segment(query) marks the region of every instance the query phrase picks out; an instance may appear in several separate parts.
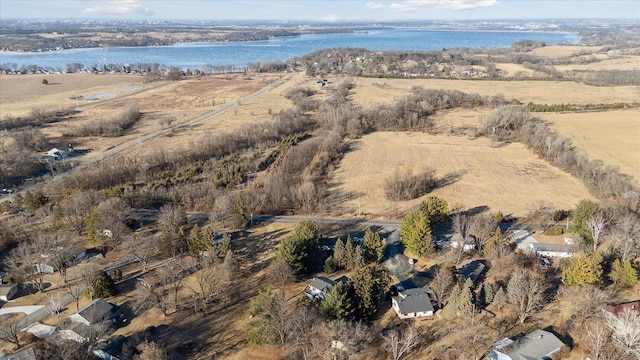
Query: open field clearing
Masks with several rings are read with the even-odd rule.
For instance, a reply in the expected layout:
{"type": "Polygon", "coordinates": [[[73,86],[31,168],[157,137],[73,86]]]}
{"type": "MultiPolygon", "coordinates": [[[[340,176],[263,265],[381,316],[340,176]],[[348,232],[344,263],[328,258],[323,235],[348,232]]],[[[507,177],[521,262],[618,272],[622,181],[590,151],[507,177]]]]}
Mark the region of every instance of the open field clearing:
{"type": "Polygon", "coordinates": [[[97,100],[85,100],[81,97],[99,94],[111,94],[117,97],[127,95],[145,89],[160,86],[167,82],[159,82],[145,83],[143,76],[135,75],[105,74],[101,75],[84,73],[80,74],[48,74],[26,75],[0,75],[0,107],[1,111],[0,122],[8,116],[21,117],[28,115],[35,108],[42,108],[48,111],[56,111],[80,105],[90,104],[97,100]],[[48,85],[41,84],[43,79],[47,79],[48,85]]]}
{"type": "Polygon", "coordinates": [[[383,104],[391,104],[402,99],[415,86],[420,86],[427,89],[457,90],[468,93],[475,93],[485,96],[491,96],[501,94],[508,100],[517,99],[523,103],[534,102],[532,103],[553,104],[565,103],[578,104],[607,103],[626,102],[630,103],[635,102],[640,98],[640,88],[634,86],[602,87],[591,86],[569,81],[503,81],[469,80],[421,79],[385,79],[355,78],[356,87],[352,91],[351,99],[357,104],[366,108],[370,108],[383,104]]]}
{"type": "Polygon", "coordinates": [[[640,70],[640,56],[625,56],[623,57],[604,60],[588,64],[580,65],[582,64],[560,65],[553,66],[556,70],[561,72],[568,71],[598,71],[621,70],[640,70]]]}
{"type": "Polygon", "coordinates": [[[582,51],[588,53],[595,53],[599,51],[603,48],[600,46],[579,46],[557,45],[551,45],[537,48],[532,50],[532,53],[538,56],[545,57],[555,58],[560,57],[566,57],[579,54],[582,51]]]}
{"type": "Polygon", "coordinates": [[[334,200],[330,207],[339,209],[346,214],[355,214],[361,212],[372,217],[397,217],[419,203],[421,199],[399,202],[385,200],[383,188],[386,179],[401,173],[410,165],[415,175],[430,166],[436,169],[436,176],[449,178],[448,183],[428,194],[444,198],[451,205],[460,204],[469,209],[488,207],[490,211],[499,211],[516,216],[524,216],[543,200],[558,208],[573,208],[578,201],[585,198],[594,199],[580,181],[539,159],[521,144],[517,143],[493,147],[490,140],[483,138],[473,140],[463,137],[414,133],[381,132],[368,135],[352,142],[353,150],[346,154],[329,185],[333,192],[334,200]]]}
{"type": "Polygon", "coordinates": [[[640,175],[640,110],[626,110],[599,112],[573,113],[551,113],[539,114],[544,119],[552,123],[552,128],[558,131],[562,135],[571,139],[574,145],[586,152],[590,158],[602,160],[606,164],[618,166],[622,172],[633,176],[639,183],[640,175]]]}
{"type": "Polygon", "coordinates": [[[534,75],[534,71],[523,66],[523,65],[511,63],[496,63],[496,68],[503,71],[503,76],[512,77],[518,77],[519,75],[530,76],[534,75]]]}

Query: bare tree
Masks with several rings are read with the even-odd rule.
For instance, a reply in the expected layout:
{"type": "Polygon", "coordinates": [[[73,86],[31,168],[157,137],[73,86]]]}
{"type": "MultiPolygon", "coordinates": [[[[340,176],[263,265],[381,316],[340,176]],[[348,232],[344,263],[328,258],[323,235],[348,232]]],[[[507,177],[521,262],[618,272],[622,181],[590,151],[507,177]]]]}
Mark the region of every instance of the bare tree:
{"type": "Polygon", "coordinates": [[[508,302],[514,306],[520,323],[524,323],[524,321],[538,310],[543,305],[544,297],[544,288],[541,280],[534,274],[524,269],[518,269],[513,275],[510,280],[507,287],[507,296],[508,302]]]}
{"type": "Polygon", "coordinates": [[[457,255],[456,264],[460,262],[464,253],[466,245],[470,243],[472,237],[470,233],[472,223],[468,215],[458,212],[452,218],[452,225],[455,236],[452,238],[452,242],[455,242],[455,251],[457,255]]]}
{"type": "Polygon", "coordinates": [[[625,308],[622,312],[617,315],[617,316],[607,311],[604,312],[607,325],[612,332],[612,337],[617,345],[623,350],[629,354],[640,358],[640,313],[634,309],[625,308]]]}
{"type": "Polygon", "coordinates": [[[629,215],[622,218],[613,229],[613,233],[614,245],[617,253],[620,257],[623,263],[638,256],[640,252],[640,221],[635,216],[629,215]]]}
{"type": "Polygon", "coordinates": [[[181,259],[176,259],[169,262],[156,270],[161,283],[169,286],[169,291],[173,293],[174,307],[178,311],[178,294],[183,284],[185,276],[190,273],[195,268],[197,264],[196,260],[190,257],[186,257],[181,259]]]}
{"type": "Polygon", "coordinates": [[[590,349],[594,360],[600,360],[601,355],[610,337],[610,331],[602,323],[598,321],[593,324],[589,327],[587,331],[587,335],[588,345],[590,349]]]}
{"type": "Polygon", "coordinates": [[[160,248],[164,255],[171,256],[175,256],[179,245],[182,240],[181,237],[181,229],[187,222],[185,211],[182,206],[170,204],[166,204],[161,207],[158,217],[158,222],[162,231],[160,242],[160,248]]]}
{"type": "Polygon", "coordinates": [[[281,259],[275,259],[269,266],[267,270],[267,275],[271,283],[280,288],[281,292],[281,298],[286,300],[285,294],[286,284],[294,279],[293,271],[290,265],[285,261],[281,259]]]}
{"type": "Polygon", "coordinates": [[[83,231],[85,228],[85,218],[86,216],[96,204],[95,192],[87,191],[75,194],[61,203],[61,211],[63,216],[69,225],[78,236],[82,235],[83,231]]]}
{"type": "Polygon", "coordinates": [[[586,321],[600,315],[601,311],[609,298],[609,295],[596,286],[590,285],[586,285],[582,286],[562,286],[560,292],[561,296],[569,302],[574,311],[573,314],[573,321],[576,328],[581,329],[583,328],[586,321]]]}
{"type": "Polygon", "coordinates": [[[290,317],[288,333],[290,334],[287,339],[291,348],[296,348],[301,357],[305,360],[319,358],[318,344],[315,340],[319,335],[318,327],[322,324],[316,311],[306,307],[297,308],[290,317]]]}
{"type": "Polygon", "coordinates": [[[419,334],[415,327],[409,326],[405,330],[395,329],[390,329],[384,337],[386,351],[392,355],[392,360],[400,360],[405,355],[412,351],[420,342],[419,334]]]}
{"type": "Polygon", "coordinates": [[[214,206],[210,216],[211,220],[221,223],[223,227],[227,225],[229,221],[233,218],[234,212],[234,203],[231,198],[231,195],[221,195],[215,199],[214,206]]]}
{"type": "Polygon", "coordinates": [[[603,216],[598,213],[587,220],[587,226],[592,235],[593,247],[593,252],[595,252],[598,246],[602,243],[604,236],[605,230],[607,223],[603,216]]]}
{"type": "Polygon", "coordinates": [[[113,249],[118,245],[129,230],[125,223],[127,217],[131,211],[131,208],[120,198],[108,198],[102,202],[96,207],[97,217],[97,225],[104,243],[108,248],[113,249]]]}
{"type": "Polygon", "coordinates": [[[498,225],[495,217],[490,214],[478,214],[472,218],[471,225],[469,232],[475,237],[476,241],[477,249],[480,250],[485,246],[489,239],[495,234],[496,228],[498,225]]]}
{"type": "Polygon", "coordinates": [[[72,253],[74,248],[70,237],[52,232],[44,233],[45,232],[38,234],[32,245],[34,246],[35,256],[39,251],[41,257],[48,259],[47,263],[53,267],[57,271],[64,283],[67,281],[67,268],[70,266],[75,254],[72,253]]]}
{"type": "Polygon", "coordinates": [[[438,272],[429,286],[433,290],[438,302],[439,306],[442,307],[444,299],[448,297],[451,290],[455,282],[454,276],[451,270],[447,268],[441,267],[438,272]]]}
{"type": "Polygon", "coordinates": [[[97,269],[97,265],[90,263],[86,263],[84,264],[80,264],[70,269],[69,273],[69,277],[68,282],[64,283],[63,288],[67,294],[71,296],[74,301],[76,306],[76,310],[80,309],[79,308],[79,303],[80,299],[84,296],[86,283],[86,278],[93,274],[97,269]]]}
{"type": "Polygon", "coordinates": [[[166,353],[166,350],[161,347],[160,345],[155,342],[150,343],[145,341],[145,342],[139,345],[138,349],[141,353],[134,359],[141,360],[168,360],[169,358],[166,353]]]}
{"type": "Polygon", "coordinates": [[[193,305],[195,313],[199,311],[205,316],[207,315],[207,309],[210,304],[226,300],[229,288],[226,273],[220,264],[212,266],[205,266],[200,270],[195,273],[195,282],[185,282],[185,285],[191,290],[194,301],[193,305]]]}
{"type": "Polygon", "coordinates": [[[27,240],[21,242],[16,248],[12,250],[6,261],[10,273],[19,284],[30,279],[30,284],[40,292],[44,292],[46,285],[44,281],[45,272],[41,266],[43,260],[42,255],[46,250],[45,242],[34,241],[30,242],[27,240]]]}
{"type": "Polygon", "coordinates": [[[20,328],[19,321],[11,321],[0,325],[0,340],[8,342],[20,347],[20,340],[19,335],[21,331],[20,328]]]}
{"type": "Polygon", "coordinates": [[[148,263],[152,256],[156,255],[157,249],[157,238],[153,235],[141,239],[136,235],[131,235],[126,238],[122,245],[122,246],[126,251],[129,254],[142,266],[142,272],[146,272],[148,263]]]}
{"type": "Polygon", "coordinates": [[[93,274],[100,270],[100,266],[97,264],[92,262],[88,262],[81,265],[81,270],[82,268],[83,273],[81,277],[82,285],[86,291],[92,301],[93,301],[95,295],[94,291],[93,282],[93,274]]]}
{"type": "Polygon", "coordinates": [[[167,316],[170,306],[170,297],[165,285],[155,276],[148,280],[144,279],[139,279],[140,281],[137,286],[138,290],[137,294],[136,305],[138,309],[146,309],[149,307],[155,307],[161,311],[164,316],[167,316]]]}

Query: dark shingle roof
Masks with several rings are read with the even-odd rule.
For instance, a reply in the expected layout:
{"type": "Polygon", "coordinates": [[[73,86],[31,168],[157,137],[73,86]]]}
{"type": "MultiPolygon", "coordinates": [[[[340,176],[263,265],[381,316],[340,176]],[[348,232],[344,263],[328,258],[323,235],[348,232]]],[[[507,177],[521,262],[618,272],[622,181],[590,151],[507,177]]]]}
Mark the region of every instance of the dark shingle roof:
{"type": "Polygon", "coordinates": [[[82,308],[76,312],[78,314],[88,321],[92,324],[100,322],[106,320],[110,318],[113,311],[113,306],[100,298],[95,300],[82,308]]]}
{"type": "Polygon", "coordinates": [[[399,310],[402,314],[423,312],[432,311],[433,313],[434,309],[431,300],[428,293],[425,289],[419,288],[405,290],[399,293],[399,296],[393,297],[398,305],[399,310]]]}
{"type": "Polygon", "coordinates": [[[317,277],[312,280],[312,281],[309,285],[309,286],[319,290],[326,293],[327,292],[334,286],[336,285],[336,282],[332,280],[325,277],[317,277]]]}

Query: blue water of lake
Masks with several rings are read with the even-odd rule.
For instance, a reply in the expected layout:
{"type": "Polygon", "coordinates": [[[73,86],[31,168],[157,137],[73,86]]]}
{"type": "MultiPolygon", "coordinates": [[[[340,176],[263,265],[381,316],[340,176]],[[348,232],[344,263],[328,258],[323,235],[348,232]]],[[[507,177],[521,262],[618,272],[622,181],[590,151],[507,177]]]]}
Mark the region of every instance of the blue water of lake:
{"type": "Polygon", "coordinates": [[[444,48],[465,47],[475,48],[486,47],[507,47],[518,40],[531,40],[544,41],[548,44],[576,44],[579,40],[577,35],[572,33],[520,31],[446,31],[419,29],[386,29],[342,34],[320,34],[280,37],[262,41],[213,43],[182,43],[166,46],[73,49],[57,51],[24,53],[0,52],[0,64],[13,64],[17,67],[29,65],[37,65],[44,68],[64,70],[68,64],[77,63],[83,64],[84,68],[97,67],[106,64],[118,64],[129,65],[137,63],[156,63],[166,66],[174,66],[184,69],[200,69],[206,65],[233,65],[240,68],[250,62],[283,61],[321,49],[346,47],[363,48],[371,50],[405,50],[409,51],[440,50],[444,48]]]}

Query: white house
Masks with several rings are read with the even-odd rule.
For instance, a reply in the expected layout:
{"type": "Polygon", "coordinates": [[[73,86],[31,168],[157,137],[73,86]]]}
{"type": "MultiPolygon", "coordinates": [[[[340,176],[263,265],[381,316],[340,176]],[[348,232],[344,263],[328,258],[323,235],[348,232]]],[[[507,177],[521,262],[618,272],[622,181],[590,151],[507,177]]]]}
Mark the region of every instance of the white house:
{"type": "Polygon", "coordinates": [[[34,265],[37,271],[43,273],[54,273],[55,271],[55,269],[50,265],[46,263],[42,262],[34,265]]]}
{"type": "Polygon", "coordinates": [[[67,157],[68,155],[68,153],[62,151],[56,148],[54,148],[46,152],[46,155],[53,158],[55,160],[59,160],[67,157]]]}
{"type": "Polygon", "coordinates": [[[432,302],[432,298],[430,295],[430,290],[423,288],[414,288],[400,291],[398,296],[392,297],[392,306],[393,308],[401,319],[432,316],[434,312],[434,308],[432,302]]]}
{"type": "Polygon", "coordinates": [[[315,277],[312,281],[307,287],[305,293],[310,300],[313,301],[320,299],[324,299],[326,295],[332,287],[338,283],[332,280],[325,277],[315,277]]]}
{"type": "Polygon", "coordinates": [[[491,360],[542,360],[547,359],[561,349],[564,343],[556,337],[553,333],[543,330],[537,330],[521,338],[514,341],[508,338],[503,339],[495,343],[487,358],[491,360]]]}
{"type": "Polygon", "coordinates": [[[530,251],[530,244],[539,242],[526,230],[522,229],[517,230],[513,230],[513,233],[505,240],[510,240],[514,242],[519,249],[523,251],[530,251]]]}
{"type": "Polygon", "coordinates": [[[530,243],[529,248],[535,255],[545,257],[554,257],[565,258],[573,256],[574,250],[574,246],[567,244],[540,243],[539,243],[530,243]]]}
{"type": "MultiPolygon", "coordinates": [[[[436,246],[443,249],[450,247],[456,249],[464,242],[460,234],[456,233],[454,234],[446,234],[436,241],[436,246]]],[[[463,245],[463,251],[471,251],[476,249],[476,240],[474,236],[470,236],[467,240],[463,245]]]]}
{"type": "Polygon", "coordinates": [[[18,285],[14,284],[8,284],[6,285],[0,285],[0,300],[7,302],[8,301],[14,298],[18,291],[18,285]]]}

